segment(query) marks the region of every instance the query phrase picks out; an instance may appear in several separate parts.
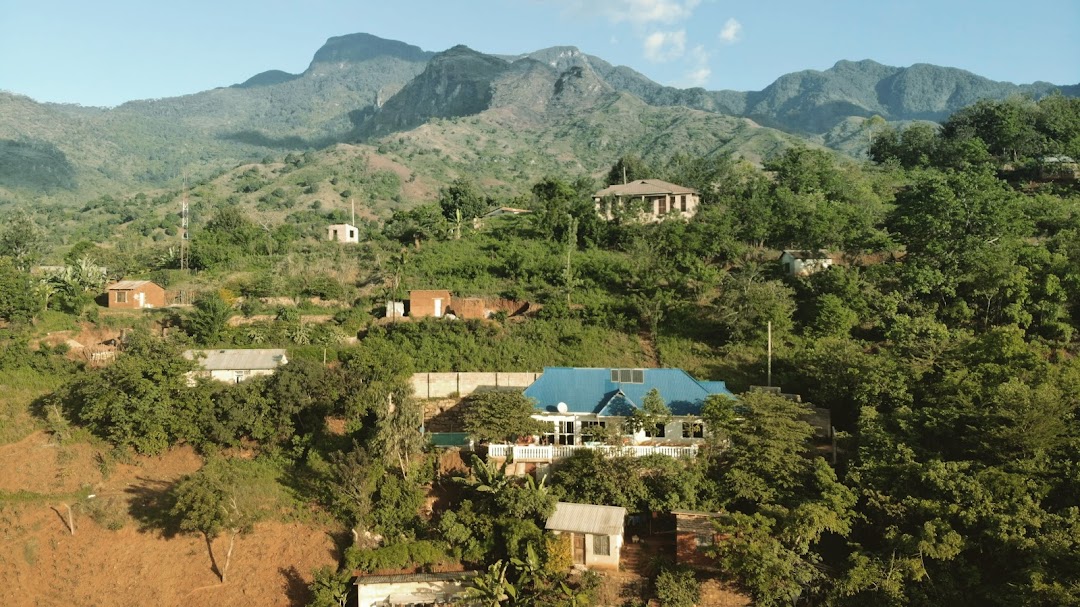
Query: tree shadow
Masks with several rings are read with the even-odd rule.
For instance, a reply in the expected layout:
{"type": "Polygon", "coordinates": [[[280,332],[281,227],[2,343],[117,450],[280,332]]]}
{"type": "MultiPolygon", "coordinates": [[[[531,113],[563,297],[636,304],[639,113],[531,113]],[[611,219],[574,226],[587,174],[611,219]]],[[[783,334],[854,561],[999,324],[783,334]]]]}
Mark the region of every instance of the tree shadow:
{"type": "Polygon", "coordinates": [[[139,484],[128,487],[125,491],[129,496],[129,514],[139,523],[139,532],[147,532],[158,531],[166,538],[171,538],[180,533],[179,521],[171,512],[175,504],[175,497],[172,492],[175,482],[171,482],[138,477],[139,484]]]}
{"type": "Polygon", "coordinates": [[[279,567],[278,572],[284,577],[283,589],[291,607],[303,607],[309,604],[313,597],[309,589],[307,584],[303,579],[297,567],[294,565],[287,567],[279,567]]]}

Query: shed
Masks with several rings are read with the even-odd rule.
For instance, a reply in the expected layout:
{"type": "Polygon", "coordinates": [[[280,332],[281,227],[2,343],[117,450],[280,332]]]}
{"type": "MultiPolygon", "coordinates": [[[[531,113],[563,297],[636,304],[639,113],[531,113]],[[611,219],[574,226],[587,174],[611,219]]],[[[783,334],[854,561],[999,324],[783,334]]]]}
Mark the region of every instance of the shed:
{"type": "Polygon", "coordinates": [[[716,530],[715,523],[722,515],[718,513],[684,510],[672,510],[676,520],[676,560],[679,565],[688,565],[696,567],[715,567],[714,561],[705,554],[704,550],[716,544],[721,537],[716,530]]]}
{"type": "Polygon", "coordinates": [[[626,508],[611,506],[558,502],[554,512],[547,521],[545,528],[557,534],[569,535],[572,549],[573,563],[591,569],[618,569],[620,551],[622,546],[624,521],[627,513],[626,508]]]}
{"type": "Polygon", "coordinates": [[[107,289],[108,294],[107,307],[123,309],[138,309],[160,307],[166,306],[165,290],[157,284],[147,280],[123,280],[110,285],[107,289]]]}
{"type": "Polygon", "coordinates": [[[784,268],[785,272],[792,276],[805,276],[829,268],[833,263],[831,256],[825,250],[784,250],[780,257],[780,261],[784,268]]]}
{"type": "Polygon", "coordinates": [[[348,243],[359,243],[359,233],[357,228],[350,224],[335,224],[327,226],[327,240],[335,242],[348,243]]]}
{"type": "Polygon", "coordinates": [[[216,380],[228,383],[239,383],[253,376],[272,375],[280,365],[287,364],[286,349],[223,349],[219,350],[188,350],[182,353],[184,358],[198,362],[200,369],[188,376],[192,382],[196,376],[209,377],[216,380]]]}

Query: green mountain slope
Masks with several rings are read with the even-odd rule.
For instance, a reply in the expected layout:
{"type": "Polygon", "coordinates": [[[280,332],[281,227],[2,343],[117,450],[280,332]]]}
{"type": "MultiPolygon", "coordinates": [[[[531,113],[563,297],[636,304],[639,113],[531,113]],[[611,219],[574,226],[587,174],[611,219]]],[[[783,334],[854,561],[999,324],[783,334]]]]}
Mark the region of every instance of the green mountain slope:
{"type": "MultiPolygon", "coordinates": [[[[356,33],[329,39],[300,75],[271,69],[236,85],[173,98],[133,101],[111,109],[37,103],[25,97],[0,92],[0,199],[28,200],[37,197],[84,200],[102,193],[153,189],[204,178],[242,163],[342,143],[365,143],[401,154],[403,165],[419,167],[434,179],[470,170],[480,179],[500,183],[546,170],[598,170],[626,152],[657,159],[679,152],[699,154],[736,153],[755,160],[800,141],[822,144],[860,157],[868,143],[860,128],[864,119],[877,114],[891,121],[938,120],[981,98],[1000,98],[1019,93],[1041,96],[1056,88],[1048,83],[1017,85],[992,81],[961,70],[921,64],[902,69],[868,61],[842,61],[826,71],[807,71],[785,75],[760,92],[679,89],[660,85],[628,67],[613,65],[570,46],[554,47],[515,57],[492,56],[461,46],[436,54],[405,43],[356,33]],[[433,143],[420,140],[419,133],[439,139],[438,157],[433,143]]],[[[1060,88],[1067,94],[1077,94],[1080,85],[1060,88]]]]}

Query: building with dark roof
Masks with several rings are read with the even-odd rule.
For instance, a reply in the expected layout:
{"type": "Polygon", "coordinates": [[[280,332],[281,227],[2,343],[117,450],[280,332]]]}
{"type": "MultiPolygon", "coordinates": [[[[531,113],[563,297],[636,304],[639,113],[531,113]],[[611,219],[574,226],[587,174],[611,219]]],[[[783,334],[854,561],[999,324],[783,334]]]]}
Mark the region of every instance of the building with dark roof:
{"type": "Polygon", "coordinates": [[[608,220],[613,219],[621,213],[627,213],[645,222],[659,221],[670,215],[686,218],[690,218],[695,214],[700,201],[700,193],[694,189],[655,179],[643,179],[624,184],[613,185],[596,192],[593,196],[597,211],[608,220]]]}

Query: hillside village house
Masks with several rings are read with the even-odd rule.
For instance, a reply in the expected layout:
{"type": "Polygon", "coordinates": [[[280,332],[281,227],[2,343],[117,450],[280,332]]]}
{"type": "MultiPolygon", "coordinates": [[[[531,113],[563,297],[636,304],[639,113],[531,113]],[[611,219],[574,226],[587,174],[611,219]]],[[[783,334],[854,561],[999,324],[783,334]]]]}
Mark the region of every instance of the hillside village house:
{"type": "Polygon", "coordinates": [[[673,456],[693,455],[705,437],[705,428],[701,416],[702,407],[710,394],[735,398],[723,381],[699,381],[680,369],[627,369],[547,367],[538,379],[524,390],[524,394],[535,401],[535,419],[551,423],[549,432],[540,438],[540,445],[489,445],[488,455],[497,458],[512,455],[514,462],[549,462],[570,455],[575,449],[598,449],[640,456],[657,453],[673,456]],[[666,425],[646,429],[624,438],[626,445],[616,446],[602,445],[598,435],[621,428],[623,420],[636,409],[641,408],[646,394],[655,387],[673,415],[666,425]]]}
{"type": "Polygon", "coordinates": [[[786,274],[793,276],[805,276],[828,268],[833,264],[833,260],[825,250],[784,250],[779,258],[786,274]]]}
{"type": "Polygon", "coordinates": [[[161,307],[167,306],[165,291],[162,287],[148,280],[122,280],[107,287],[108,300],[106,307],[124,309],[139,309],[161,307]]]}
{"type": "Polygon", "coordinates": [[[547,520],[545,528],[558,535],[569,534],[573,565],[581,565],[589,569],[603,569],[617,571],[619,567],[619,560],[623,539],[624,522],[627,512],[625,508],[611,506],[558,502],[554,512],[547,520]]]}
{"type": "Polygon", "coordinates": [[[200,369],[189,374],[189,382],[193,384],[197,377],[206,377],[226,383],[239,383],[251,377],[273,374],[278,367],[288,363],[285,349],[222,349],[218,350],[188,350],[182,353],[185,359],[196,361],[200,369]]]}
{"type": "Polygon", "coordinates": [[[690,218],[695,214],[700,201],[700,194],[697,190],[654,179],[643,179],[624,184],[613,185],[596,192],[593,197],[597,211],[608,220],[614,219],[616,208],[623,208],[634,202],[642,206],[641,219],[646,222],[656,222],[671,214],[684,218],[690,218]]]}
{"type": "Polygon", "coordinates": [[[327,240],[335,242],[346,243],[359,243],[359,231],[355,226],[348,224],[335,224],[327,226],[327,240]]]}
{"type": "Polygon", "coordinates": [[[447,290],[410,290],[409,317],[428,317],[441,318],[446,314],[451,305],[451,293],[447,290]]]}

